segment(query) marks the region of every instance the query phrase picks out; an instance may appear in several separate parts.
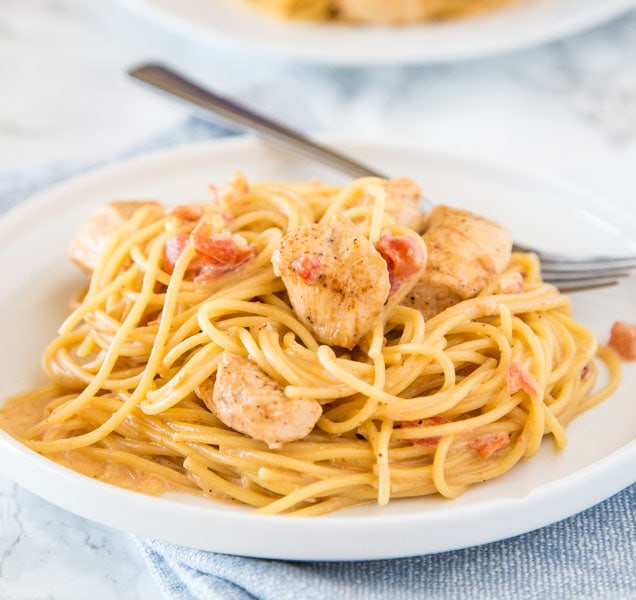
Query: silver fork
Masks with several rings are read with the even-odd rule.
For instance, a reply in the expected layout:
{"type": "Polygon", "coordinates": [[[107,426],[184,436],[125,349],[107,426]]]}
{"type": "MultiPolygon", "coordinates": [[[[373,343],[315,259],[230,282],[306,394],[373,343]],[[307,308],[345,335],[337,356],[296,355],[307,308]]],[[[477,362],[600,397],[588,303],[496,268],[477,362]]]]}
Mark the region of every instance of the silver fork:
{"type": "MultiPolygon", "coordinates": [[[[201,87],[165,66],[154,64],[144,64],[129,71],[130,76],[192,105],[209,118],[211,114],[227,123],[249,131],[284,149],[322,163],[352,177],[374,177],[389,178],[385,175],[332,149],[318,143],[298,132],[253,111],[229,99],[201,87]]],[[[512,250],[537,253],[541,261],[543,278],[563,290],[574,291],[614,285],[631,270],[636,268],[636,256],[610,257],[597,256],[569,257],[545,252],[515,243],[512,250]]]]}

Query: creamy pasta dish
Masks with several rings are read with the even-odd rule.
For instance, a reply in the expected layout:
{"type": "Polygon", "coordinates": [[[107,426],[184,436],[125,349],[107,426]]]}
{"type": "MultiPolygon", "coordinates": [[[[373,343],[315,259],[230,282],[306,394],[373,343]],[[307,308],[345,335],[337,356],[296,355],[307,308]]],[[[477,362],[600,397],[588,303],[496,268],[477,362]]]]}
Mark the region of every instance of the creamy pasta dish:
{"type": "Polygon", "coordinates": [[[535,454],[547,435],[558,449],[567,446],[566,424],[616,390],[620,375],[616,354],[598,345],[592,333],[574,319],[569,298],[542,280],[540,263],[535,255],[513,253],[510,232],[492,220],[462,209],[439,205],[422,214],[419,185],[409,179],[360,178],[342,186],[308,183],[249,182],[239,173],[224,187],[211,186],[209,202],[166,207],[155,201],[118,201],[102,206],[86,222],[69,245],[69,256],[88,275],[57,335],[43,352],[42,364],[49,383],[6,400],[0,412],[0,425],[28,447],[61,464],[102,481],[155,495],[174,490],[252,506],[259,512],[318,515],[356,504],[436,494],[453,499],[472,486],[497,477],[535,454]],[[603,364],[610,377],[598,378],[603,364]]]}

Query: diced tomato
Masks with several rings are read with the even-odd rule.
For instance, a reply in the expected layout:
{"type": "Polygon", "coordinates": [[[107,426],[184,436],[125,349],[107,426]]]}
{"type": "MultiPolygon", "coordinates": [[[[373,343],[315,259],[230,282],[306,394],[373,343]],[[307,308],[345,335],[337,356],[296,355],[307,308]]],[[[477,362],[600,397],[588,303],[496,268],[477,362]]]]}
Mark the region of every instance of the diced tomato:
{"type": "Polygon", "coordinates": [[[245,239],[241,236],[237,234],[232,234],[228,229],[217,233],[208,223],[202,222],[192,232],[191,237],[197,251],[209,259],[209,264],[226,265],[237,265],[241,264],[253,256],[254,252],[245,239]]]}
{"type": "Polygon", "coordinates": [[[385,231],[375,246],[377,250],[384,259],[387,264],[391,286],[391,292],[396,291],[400,286],[403,280],[419,271],[425,265],[425,257],[422,248],[412,236],[393,236],[389,233],[385,231]]]}
{"type": "Polygon", "coordinates": [[[487,434],[480,436],[469,442],[469,446],[479,454],[484,459],[488,458],[497,450],[505,447],[510,444],[510,435],[504,432],[494,432],[496,433],[487,434]]]}
{"type": "Polygon", "coordinates": [[[209,281],[234,270],[249,260],[254,256],[254,252],[245,239],[238,235],[233,235],[228,231],[213,233],[207,236],[197,227],[191,235],[179,233],[165,242],[163,267],[168,273],[172,273],[177,260],[189,244],[194,244],[196,251],[186,271],[186,275],[193,276],[195,281],[202,282],[209,281]]]}
{"type": "Polygon", "coordinates": [[[172,207],[168,209],[168,214],[174,216],[183,221],[188,221],[197,222],[203,215],[204,209],[202,205],[187,204],[189,205],[180,205],[172,207]]]}
{"type": "MultiPolygon", "coordinates": [[[[401,423],[401,428],[409,427],[430,426],[448,423],[449,419],[443,416],[434,416],[432,417],[426,418],[414,421],[405,421],[401,423]]],[[[408,440],[413,444],[425,447],[436,447],[438,444],[441,438],[440,436],[435,436],[433,437],[420,438],[408,440]]]]}
{"type": "MultiPolygon", "coordinates": [[[[189,234],[179,234],[168,239],[165,243],[164,250],[163,269],[170,274],[173,272],[175,264],[187,246],[191,244],[191,240],[189,234]]],[[[198,270],[203,264],[197,255],[195,254],[186,272],[198,270]]]]}
{"type": "Polygon", "coordinates": [[[527,373],[526,373],[518,362],[513,361],[509,365],[506,380],[509,394],[512,395],[516,393],[520,390],[524,390],[530,397],[535,398],[539,397],[539,391],[537,382],[527,373]]]}
{"type": "Polygon", "coordinates": [[[320,255],[315,253],[305,253],[292,261],[291,267],[306,284],[311,284],[316,282],[325,269],[325,266],[320,255]]]}
{"type": "Polygon", "coordinates": [[[636,360],[636,325],[621,321],[616,321],[612,327],[610,335],[609,346],[617,352],[622,359],[627,360],[636,360]]]}

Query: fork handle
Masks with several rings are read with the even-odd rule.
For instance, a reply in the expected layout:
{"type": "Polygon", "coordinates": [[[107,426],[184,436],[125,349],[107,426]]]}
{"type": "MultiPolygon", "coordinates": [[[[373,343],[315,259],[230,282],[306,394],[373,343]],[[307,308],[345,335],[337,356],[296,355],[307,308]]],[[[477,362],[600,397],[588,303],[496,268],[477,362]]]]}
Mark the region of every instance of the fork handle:
{"type": "Polygon", "coordinates": [[[340,153],[316,143],[301,133],[264,116],[253,112],[248,108],[227,98],[202,88],[169,68],[158,64],[149,63],[139,66],[128,71],[130,76],[163,92],[195,106],[208,116],[213,115],[228,124],[237,126],[286,149],[322,163],[354,177],[366,177],[370,176],[388,178],[379,172],[340,153]]]}

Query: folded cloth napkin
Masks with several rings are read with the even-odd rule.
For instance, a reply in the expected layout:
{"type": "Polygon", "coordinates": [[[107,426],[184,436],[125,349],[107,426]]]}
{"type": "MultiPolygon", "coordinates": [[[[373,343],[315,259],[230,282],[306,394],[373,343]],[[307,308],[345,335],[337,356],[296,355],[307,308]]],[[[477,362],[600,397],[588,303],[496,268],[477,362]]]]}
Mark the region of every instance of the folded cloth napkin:
{"type": "MultiPolygon", "coordinates": [[[[553,525],[511,539],[455,551],[401,559],[359,562],[297,562],[248,558],[195,550],[154,540],[137,539],[137,544],[161,590],[168,600],[333,600],[488,599],[570,599],[613,600],[636,599],[636,488],[636,483],[595,507],[553,525]]],[[[0,213],[17,204],[26,197],[56,181],[98,165],[101,161],[79,165],[55,165],[12,174],[0,173],[0,213]]],[[[228,135],[229,131],[191,118],[183,125],[134,148],[119,158],[184,142],[228,135]]]]}
{"type": "Polygon", "coordinates": [[[506,599],[543,600],[587,599],[592,600],[620,600],[636,598],[636,483],[599,505],[553,525],[510,539],[461,550],[408,558],[359,562],[295,562],[238,557],[202,551],[151,540],[137,540],[140,549],[166,598],[170,600],[361,600],[461,599],[500,600],[506,599]]]}

